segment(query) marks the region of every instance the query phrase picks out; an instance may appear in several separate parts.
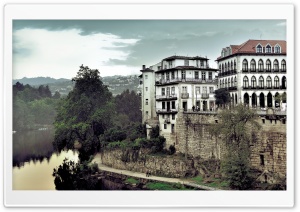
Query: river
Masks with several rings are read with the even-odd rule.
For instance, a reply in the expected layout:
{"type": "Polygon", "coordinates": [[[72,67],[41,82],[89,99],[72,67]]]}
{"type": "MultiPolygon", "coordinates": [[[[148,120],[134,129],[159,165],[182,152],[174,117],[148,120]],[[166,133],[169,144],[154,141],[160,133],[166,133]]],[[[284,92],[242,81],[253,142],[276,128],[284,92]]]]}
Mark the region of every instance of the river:
{"type": "Polygon", "coordinates": [[[36,131],[18,132],[13,134],[13,171],[12,175],[13,179],[13,190],[55,190],[54,179],[52,175],[53,169],[59,166],[63,161],[66,158],[70,159],[77,162],[78,160],[78,153],[74,151],[63,151],[60,153],[55,152],[52,145],[52,142],[54,138],[54,130],[34,130],[36,131]]]}

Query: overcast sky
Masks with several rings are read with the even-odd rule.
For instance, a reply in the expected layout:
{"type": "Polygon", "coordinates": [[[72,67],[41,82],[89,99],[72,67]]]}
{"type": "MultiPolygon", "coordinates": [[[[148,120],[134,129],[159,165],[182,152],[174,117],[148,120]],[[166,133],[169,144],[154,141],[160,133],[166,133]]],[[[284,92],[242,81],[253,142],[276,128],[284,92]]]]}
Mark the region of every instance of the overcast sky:
{"type": "Polygon", "coordinates": [[[13,79],[19,79],[25,77],[36,77],[40,76],[58,78],[66,78],[70,79],[75,76],[81,64],[100,71],[101,76],[140,74],[141,65],[151,66],[165,58],[173,55],[192,56],[207,56],[212,67],[216,68],[215,59],[221,54],[221,49],[232,44],[238,45],[250,39],[286,40],[286,22],[282,20],[15,20],[13,24],[13,79]]]}

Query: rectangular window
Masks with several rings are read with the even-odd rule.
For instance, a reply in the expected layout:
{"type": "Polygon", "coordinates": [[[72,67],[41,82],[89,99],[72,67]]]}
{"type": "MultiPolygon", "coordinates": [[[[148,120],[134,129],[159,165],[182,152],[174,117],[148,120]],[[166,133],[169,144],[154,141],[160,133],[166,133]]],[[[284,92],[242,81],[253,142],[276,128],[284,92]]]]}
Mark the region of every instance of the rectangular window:
{"type": "Polygon", "coordinates": [[[195,71],[195,79],[199,79],[199,71],[195,71]]]}
{"type": "Polygon", "coordinates": [[[148,105],[148,99],[146,99],[146,105],[148,105]]]}
{"type": "Polygon", "coordinates": [[[164,124],[164,129],[167,129],[167,124],[164,124]]]}
{"type": "Polygon", "coordinates": [[[182,93],[187,93],[187,88],[188,87],[184,86],[182,88],[182,93]]]}
{"type": "Polygon", "coordinates": [[[172,87],[171,90],[171,94],[174,95],[175,95],[175,87],[172,87]]]}
{"type": "Polygon", "coordinates": [[[164,96],[165,94],[165,88],[162,88],[161,92],[162,90],[161,95],[164,96]]]}
{"type": "Polygon", "coordinates": [[[197,95],[201,94],[200,93],[200,87],[196,87],[196,89],[195,90],[197,95]]]}
{"type": "Polygon", "coordinates": [[[176,109],[175,106],[175,101],[172,101],[172,109],[176,109]]]}
{"type": "Polygon", "coordinates": [[[172,68],[172,61],[169,61],[169,68],[172,68]]]}
{"type": "Polygon", "coordinates": [[[170,87],[167,87],[167,96],[170,96],[170,87]]]}
{"type": "Polygon", "coordinates": [[[172,120],[175,120],[175,114],[172,114],[172,120]]]}
{"type": "Polygon", "coordinates": [[[148,91],[148,87],[145,87],[145,90],[148,91]]]}
{"type": "Polygon", "coordinates": [[[202,89],[204,94],[208,93],[207,92],[207,87],[205,85],[202,89]]]}
{"type": "Polygon", "coordinates": [[[165,109],[165,102],[162,102],[162,109],[165,109]]]}
{"type": "Polygon", "coordinates": [[[167,69],[167,65],[166,66],[165,64],[164,69],[167,69]]]}
{"type": "Polygon", "coordinates": [[[158,66],[158,70],[161,70],[161,66],[158,66]]]}
{"type": "Polygon", "coordinates": [[[175,75],[173,70],[171,73],[171,79],[175,79],[175,75]]]}
{"type": "Polygon", "coordinates": [[[214,93],[214,87],[209,87],[209,91],[210,93],[214,93]]]}
{"type": "Polygon", "coordinates": [[[209,80],[212,80],[212,72],[209,72],[209,80]]]}
{"type": "Polygon", "coordinates": [[[265,119],[262,119],[262,123],[265,124],[265,119]]]}
{"type": "Polygon", "coordinates": [[[185,66],[189,66],[189,60],[184,60],[184,64],[185,66]]]}
{"type": "Polygon", "coordinates": [[[260,155],[260,165],[264,166],[265,165],[264,156],[265,155],[260,155]]]}
{"type": "Polygon", "coordinates": [[[203,70],[202,75],[202,80],[206,80],[206,74],[203,70]]]}
{"type": "Polygon", "coordinates": [[[200,61],[200,66],[203,67],[204,67],[204,61],[200,61]]]}
{"type": "Polygon", "coordinates": [[[170,78],[169,72],[167,72],[166,75],[166,80],[169,80],[170,78]]]}
{"type": "Polygon", "coordinates": [[[145,75],[145,79],[148,79],[148,75],[145,75]]]}
{"type": "Polygon", "coordinates": [[[183,76],[181,76],[184,81],[186,78],[186,73],[183,69],[181,72],[181,75],[183,76]]]}

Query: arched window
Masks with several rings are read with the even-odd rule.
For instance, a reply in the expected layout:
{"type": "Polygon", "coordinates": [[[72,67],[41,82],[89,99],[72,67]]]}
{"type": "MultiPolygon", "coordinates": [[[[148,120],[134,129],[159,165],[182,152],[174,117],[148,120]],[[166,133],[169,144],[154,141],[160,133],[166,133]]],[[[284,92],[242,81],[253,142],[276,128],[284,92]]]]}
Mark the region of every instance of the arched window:
{"type": "Polygon", "coordinates": [[[234,81],[234,85],[237,86],[237,80],[235,76],[234,81]]]}
{"type": "Polygon", "coordinates": [[[274,88],[279,88],[279,80],[278,76],[275,76],[274,81],[274,88]]]}
{"type": "Polygon", "coordinates": [[[263,71],[264,67],[263,66],[263,61],[261,58],[258,62],[258,69],[259,71],[263,71]]]}
{"type": "Polygon", "coordinates": [[[224,70],[224,64],[222,64],[222,73],[224,70]]]}
{"type": "Polygon", "coordinates": [[[281,82],[281,87],[282,89],[286,89],[287,85],[286,84],[286,78],[287,77],[283,76],[281,81],[282,83],[281,82]]]}
{"type": "Polygon", "coordinates": [[[233,62],[231,60],[231,70],[233,70],[233,62]]]}
{"type": "Polygon", "coordinates": [[[247,76],[246,75],[243,79],[243,88],[248,88],[249,86],[249,81],[247,76]]]}
{"type": "Polygon", "coordinates": [[[268,44],[266,47],[266,53],[271,53],[271,46],[268,44]]]}
{"type": "Polygon", "coordinates": [[[224,88],[225,82],[223,78],[222,84],[222,88],[224,88]]]}
{"type": "Polygon", "coordinates": [[[234,70],[236,70],[236,61],[234,61],[234,70]]]}
{"type": "Polygon", "coordinates": [[[276,45],[275,48],[275,53],[281,53],[281,49],[279,45],[276,45]]]}
{"type": "Polygon", "coordinates": [[[220,80],[219,83],[219,88],[222,88],[222,80],[220,80]]]}
{"type": "Polygon", "coordinates": [[[231,87],[230,80],[230,78],[228,78],[228,87],[231,87]]]}
{"type": "Polygon", "coordinates": [[[257,54],[258,53],[262,53],[262,46],[259,44],[256,49],[257,54]]]}
{"type": "Polygon", "coordinates": [[[271,71],[271,61],[268,59],[266,62],[266,69],[267,71],[271,71]]]}
{"type": "Polygon", "coordinates": [[[248,61],[245,59],[244,58],[242,65],[242,70],[244,71],[248,71],[248,61]]]}
{"type": "Polygon", "coordinates": [[[261,75],[259,78],[259,88],[264,88],[264,79],[261,75]]]}
{"type": "Polygon", "coordinates": [[[225,88],[227,88],[227,79],[225,79],[225,88]]]}
{"type": "Polygon", "coordinates": [[[279,64],[277,59],[275,59],[273,64],[274,70],[275,71],[279,71],[279,64]]]}
{"type": "Polygon", "coordinates": [[[257,84],[255,76],[252,76],[251,81],[251,86],[252,88],[256,88],[257,84]]]}
{"type": "Polygon", "coordinates": [[[250,63],[250,71],[255,71],[256,69],[256,63],[254,59],[252,59],[250,63]]]}
{"type": "Polygon", "coordinates": [[[231,85],[233,88],[234,85],[233,76],[231,79],[231,85]]]}
{"type": "Polygon", "coordinates": [[[286,71],[286,61],[283,59],[281,62],[281,69],[282,71],[286,71]]]}
{"type": "Polygon", "coordinates": [[[232,70],[230,68],[230,62],[228,62],[228,71],[232,70]]]}
{"type": "Polygon", "coordinates": [[[225,72],[227,72],[227,63],[225,63],[225,72]]]}
{"type": "Polygon", "coordinates": [[[266,80],[266,84],[267,88],[272,88],[272,80],[270,76],[268,76],[266,80]]]}

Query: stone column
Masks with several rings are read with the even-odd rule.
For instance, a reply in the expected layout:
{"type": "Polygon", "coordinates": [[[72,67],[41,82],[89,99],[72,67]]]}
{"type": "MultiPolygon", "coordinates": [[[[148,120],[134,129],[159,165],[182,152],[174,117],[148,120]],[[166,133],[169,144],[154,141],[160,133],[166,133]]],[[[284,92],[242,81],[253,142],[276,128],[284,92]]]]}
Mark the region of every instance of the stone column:
{"type": "Polygon", "coordinates": [[[252,105],[252,96],[249,96],[249,108],[250,108],[254,107],[252,105]]]}
{"type": "Polygon", "coordinates": [[[267,97],[268,96],[264,95],[265,101],[265,107],[267,108],[268,107],[267,102],[267,97]]]}
{"type": "Polygon", "coordinates": [[[260,107],[259,96],[258,94],[257,99],[257,107],[260,107]]]}

